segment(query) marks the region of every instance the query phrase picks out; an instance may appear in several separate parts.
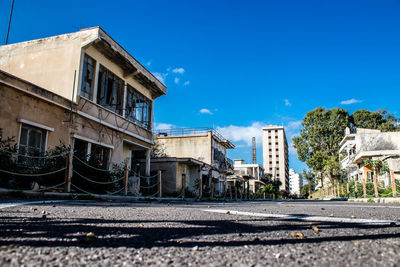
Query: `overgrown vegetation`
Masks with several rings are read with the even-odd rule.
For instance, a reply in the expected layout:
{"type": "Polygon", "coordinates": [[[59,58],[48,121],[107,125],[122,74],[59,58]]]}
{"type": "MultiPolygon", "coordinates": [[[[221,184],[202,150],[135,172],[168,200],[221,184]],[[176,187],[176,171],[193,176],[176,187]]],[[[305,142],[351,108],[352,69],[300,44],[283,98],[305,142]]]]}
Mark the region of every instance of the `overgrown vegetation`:
{"type": "Polygon", "coordinates": [[[308,112],[303,119],[302,126],[303,127],[300,131],[300,136],[293,138],[293,142],[300,160],[305,162],[310,169],[315,173],[316,179],[320,181],[323,187],[323,177],[328,177],[331,183],[342,183],[345,178],[345,174],[341,168],[339,157],[339,145],[345,134],[346,127],[353,129],[360,128],[378,129],[382,131],[396,131],[400,130],[399,121],[394,115],[389,113],[385,110],[380,110],[373,112],[366,110],[357,110],[350,116],[347,110],[337,108],[327,109],[320,107],[312,111],[308,112]]]}

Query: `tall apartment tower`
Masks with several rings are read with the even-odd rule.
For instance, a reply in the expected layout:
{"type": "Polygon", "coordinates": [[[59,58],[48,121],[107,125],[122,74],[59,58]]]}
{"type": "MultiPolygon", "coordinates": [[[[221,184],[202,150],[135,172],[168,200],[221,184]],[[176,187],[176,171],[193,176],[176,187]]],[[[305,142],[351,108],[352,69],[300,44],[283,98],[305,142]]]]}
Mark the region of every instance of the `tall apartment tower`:
{"type": "Polygon", "coordinates": [[[278,179],[282,182],[280,189],[289,192],[289,170],[288,149],[288,145],[285,133],[283,126],[278,126],[271,125],[262,128],[263,133],[262,134],[263,158],[263,167],[266,173],[271,174],[273,178],[278,179]]]}

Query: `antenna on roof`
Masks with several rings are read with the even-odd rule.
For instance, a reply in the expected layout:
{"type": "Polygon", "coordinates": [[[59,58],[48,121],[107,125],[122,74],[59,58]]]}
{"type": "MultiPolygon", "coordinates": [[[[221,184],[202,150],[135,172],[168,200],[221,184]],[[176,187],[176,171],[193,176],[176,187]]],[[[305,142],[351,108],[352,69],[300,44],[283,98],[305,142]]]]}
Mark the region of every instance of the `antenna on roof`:
{"type": "Polygon", "coordinates": [[[9,32],[11,23],[12,16],[13,10],[14,0],[12,0],[10,11],[10,13],[7,32],[5,43],[6,46],[8,43],[9,32]]]}
{"type": "Polygon", "coordinates": [[[252,137],[252,163],[255,164],[256,164],[256,138],[254,137],[252,137]]]}

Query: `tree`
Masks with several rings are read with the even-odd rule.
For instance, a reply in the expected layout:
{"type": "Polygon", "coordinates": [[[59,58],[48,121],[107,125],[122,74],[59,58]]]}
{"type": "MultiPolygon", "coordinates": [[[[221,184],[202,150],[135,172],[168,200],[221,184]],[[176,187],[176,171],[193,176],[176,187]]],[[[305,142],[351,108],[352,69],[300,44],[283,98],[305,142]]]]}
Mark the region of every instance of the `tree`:
{"type": "Polygon", "coordinates": [[[333,168],[327,168],[325,164],[335,162],[339,165],[339,158],[338,154],[340,141],[343,139],[345,132],[345,128],[349,126],[349,115],[347,110],[336,108],[331,109],[331,110],[320,107],[307,113],[303,120],[302,125],[303,127],[300,131],[300,136],[293,138],[293,142],[298,154],[299,160],[306,162],[307,166],[311,168],[319,177],[323,183],[323,172],[334,176],[333,168]]]}
{"type": "Polygon", "coordinates": [[[308,182],[306,183],[311,185],[312,186],[308,186],[309,190],[309,194],[311,194],[311,190],[314,185],[315,185],[316,179],[315,175],[312,170],[308,170],[307,172],[304,168],[302,175],[302,177],[308,182]]]}
{"type": "Polygon", "coordinates": [[[351,127],[354,128],[378,129],[382,131],[394,131],[399,129],[398,125],[398,121],[393,114],[389,113],[385,110],[379,110],[374,112],[367,110],[357,110],[350,116],[351,127]]]}
{"type": "Polygon", "coordinates": [[[307,184],[303,186],[301,190],[301,194],[304,198],[308,198],[311,194],[313,187],[311,184],[307,184]]]}

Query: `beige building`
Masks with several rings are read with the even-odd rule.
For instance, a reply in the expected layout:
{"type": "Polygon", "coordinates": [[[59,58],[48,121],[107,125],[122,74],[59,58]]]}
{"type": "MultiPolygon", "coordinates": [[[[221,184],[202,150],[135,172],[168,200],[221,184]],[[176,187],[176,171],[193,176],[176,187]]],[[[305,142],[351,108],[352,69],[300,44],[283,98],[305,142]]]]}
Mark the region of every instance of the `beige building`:
{"type": "Polygon", "coordinates": [[[18,143],[19,153],[34,154],[43,154],[47,150],[61,143],[74,146],[74,150],[91,155],[96,154],[107,168],[114,164],[119,164],[126,160],[133,162],[145,159],[146,165],[146,173],[150,174],[150,149],[153,144],[152,126],[153,122],[153,102],[157,97],[166,94],[166,87],[115,41],[99,27],[95,27],[68,34],[2,46],[0,46],[0,126],[3,130],[3,136],[15,136],[18,143]]]}
{"type": "Polygon", "coordinates": [[[378,177],[378,180],[388,187],[391,183],[391,176],[398,180],[400,179],[400,132],[382,132],[379,130],[358,128],[351,132],[349,128],[346,128],[345,137],[341,140],[339,152],[342,168],[346,171],[348,180],[357,180],[358,182],[362,182],[364,178],[371,183],[372,179],[372,175],[373,171],[370,166],[365,166],[364,161],[365,159],[380,160],[387,163],[390,170],[390,172],[378,177]]]}
{"type": "Polygon", "coordinates": [[[265,185],[264,180],[265,182],[264,170],[260,164],[245,164],[243,159],[234,159],[234,174],[228,177],[230,181],[238,180],[247,183],[246,188],[248,188],[250,192],[255,193],[264,185],[265,185]]]}
{"type": "Polygon", "coordinates": [[[289,193],[289,170],[288,149],[288,145],[285,133],[283,126],[278,126],[271,125],[262,128],[262,134],[263,156],[263,165],[265,173],[271,174],[274,179],[279,179],[282,183],[280,190],[284,190],[289,193]]]}
{"type": "Polygon", "coordinates": [[[233,172],[233,162],[226,155],[226,150],[234,148],[234,145],[228,140],[227,140],[214,130],[203,128],[195,128],[193,129],[183,129],[161,130],[157,131],[157,141],[163,148],[167,157],[184,158],[192,158],[202,162],[206,165],[211,166],[211,169],[205,169],[201,179],[202,179],[203,191],[206,192],[213,188],[216,196],[222,195],[226,189],[226,177],[233,172]]]}

